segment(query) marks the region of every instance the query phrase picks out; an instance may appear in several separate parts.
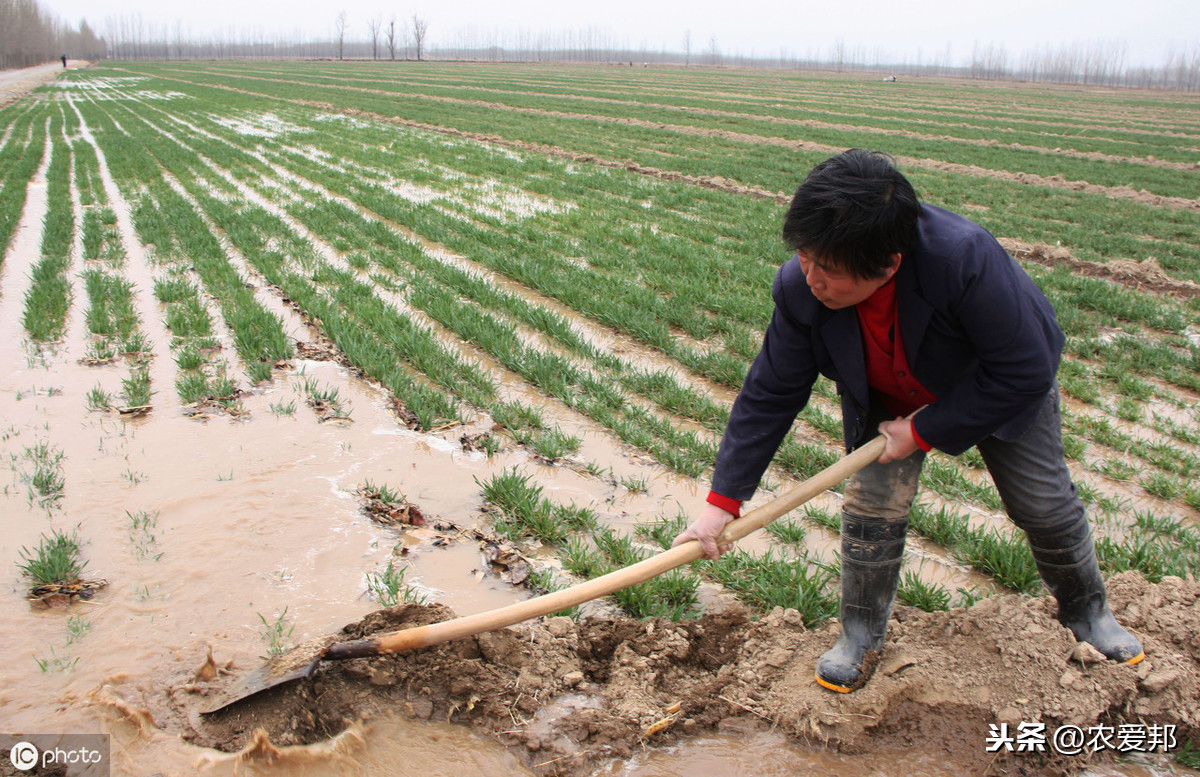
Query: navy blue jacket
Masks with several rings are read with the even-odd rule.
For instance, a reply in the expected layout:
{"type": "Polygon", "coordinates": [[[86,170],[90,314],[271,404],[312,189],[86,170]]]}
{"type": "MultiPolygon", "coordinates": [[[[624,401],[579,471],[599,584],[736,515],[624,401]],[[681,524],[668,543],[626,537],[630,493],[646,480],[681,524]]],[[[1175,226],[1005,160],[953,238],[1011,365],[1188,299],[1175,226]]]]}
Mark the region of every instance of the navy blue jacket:
{"type": "MultiPolygon", "coordinates": [[[[895,278],[899,328],[913,375],[939,399],[920,411],[914,420],[917,433],[934,448],[956,455],[990,436],[1013,441],[1029,428],[1054,381],[1065,338],[1057,324],[1052,306],[1026,273],[986,230],[959,215],[923,204],[917,247],[904,254],[895,278]]],[[[855,307],[831,311],[812,295],[795,256],[778,271],[773,288],[775,308],[760,350],[735,403],[718,453],[712,490],[734,499],[748,500],[795,417],[808,401],[818,373],[835,381],[841,397],[845,444],[848,451],[864,442],[873,401],[867,382],[862,338],[855,307]]]]}

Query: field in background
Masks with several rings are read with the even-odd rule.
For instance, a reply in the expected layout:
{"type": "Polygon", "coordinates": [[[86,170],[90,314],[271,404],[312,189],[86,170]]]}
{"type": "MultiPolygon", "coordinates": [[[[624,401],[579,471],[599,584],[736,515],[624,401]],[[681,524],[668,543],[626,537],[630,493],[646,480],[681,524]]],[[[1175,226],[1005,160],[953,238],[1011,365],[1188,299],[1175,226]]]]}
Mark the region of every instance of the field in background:
{"type": "MultiPolygon", "coordinates": [[[[312,406],[311,424],[352,422],[347,381],[360,377],[382,391],[398,425],[494,463],[462,484],[503,538],[557,554],[567,575],[548,565],[521,579],[538,591],[627,564],[669,540],[687,520],[686,509],[623,521],[612,495],[655,492],[663,472],[704,485],[729,408],[770,314],[769,282],[786,255],[777,237],[784,202],[811,165],[844,148],[859,146],[893,153],[925,201],[967,214],[1001,238],[1053,300],[1069,339],[1061,378],[1070,465],[1097,521],[1105,570],[1139,569],[1152,580],[1200,565],[1200,99],[1166,93],[814,76],[765,72],[426,64],[120,62],[77,72],[0,111],[0,228],[10,337],[27,339],[26,358],[96,384],[76,401],[92,416],[146,424],[165,414],[263,424],[246,403],[289,381],[295,397],[268,405],[276,418],[312,406]],[[594,481],[597,500],[579,502],[556,495],[555,467],[594,481]],[[21,218],[43,225],[33,256],[14,247],[21,218]],[[346,369],[337,379],[317,379],[296,366],[306,360],[333,361],[346,369]],[[617,466],[594,439],[625,457],[617,466]]],[[[1034,593],[1039,584],[1023,540],[1011,535],[977,453],[929,460],[902,597],[917,606],[944,608],[1004,587],[1034,593]]],[[[718,583],[758,607],[795,606],[813,626],[835,613],[837,497],[833,495],[774,529],[760,547],[631,590],[618,603],[637,616],[695,613],[703,582],[718,583]]],[[[107,520],[62,510],[63,491],[104,487],[62,454],[73,429],[36,414],[4,422],[14,476],[8,499],[46,516],[45,541],[74,529],[85,546],[107,520]]],[[[833,387],[823,382],[767,477],[770,488],[812,474],[839,456],[840,420],[833,387]]],[[[378,601],[422,595],[391,560],[366,584],[378,601]]],[[[406,497],[364,482],[370,498],[400,510],[406,497]]],[[[132,531],[149,532],[151,512],[130,516],[132,531]]],[[[183,439],[170,441],[162,456],[187,455],[183,439]]]]}

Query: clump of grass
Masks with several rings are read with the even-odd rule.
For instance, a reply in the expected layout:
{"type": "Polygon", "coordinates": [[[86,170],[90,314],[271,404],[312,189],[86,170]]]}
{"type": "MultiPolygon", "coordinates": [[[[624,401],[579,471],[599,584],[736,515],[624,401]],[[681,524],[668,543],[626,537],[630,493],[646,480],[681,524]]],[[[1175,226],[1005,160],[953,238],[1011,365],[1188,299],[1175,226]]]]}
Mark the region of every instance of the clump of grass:
{"type": "Polygon", "coordinates": [[[923,580],[918,573],[905,569],[898,588],[897,597],[900,602],[908,605],[917,607],[927,612],[944,611],[949,609],[951,598],[950,592],[943,586],[935,583],[929,583],[923,580]]]}
{"type": "Polygon", "coordinates": [[[523,435],[517,439],[531,446],[535,453],[543,459],[552,462],[576,452],[583,441],[579,437],[567,434],[557,427],[552,429],[540,430],[528,435],[523,435]]]}
{"type": "Polygon", "coordinates": [[[777,606],[798,610],[807,628],[814,628],[824,623],[838,612],[838,598],[832,587],[833,575],[827,570],[815,565],[803,564],[777,554],[772,550],[761,556],[755,556],[740,550],[735,550],[708,564],[712,574],[722,585],[738,594],[743,600],[763,610],[770,610],[777,606]]]}
{"type": "Polygon", "coordinates": [[[622,477],[619,484],[631,493],[644,493],[648,492],[649,486],[649,478],[638,476],[631,476],[629,477],[622,477]]]}
{"type": "Polygon", "coordinates": [[[489,482],[481,483],[476,477],[476,483],[482,487],[485,501],[495,508],[495,526],[500,533],[513,539],[518,539],[524,536],[533,536],[547,543],[556,544],[563,542],[569,533],[568,526],[556,509],[554,504],[542,497],[542,488],[531,483],[529,477],[513,468],[495,476],[489,482]]]}
{"type": "Polygon", "coordinates": [[[51,530],[50,536],[42,535],[37,548],[32,551],[23,546],[19,552],[21,560],[17,565],[22,575],[29,580],[33,587],[56,585],[68,585],[78,582],[86,565],[81,559],[77,531],[70,534],[56,530],[51,530]]]}
{"type": "Polygon", "coordinates": [[[807,529],[801,523],[777,520],[766,526],[766,532],[780,542],[786,544],[798,545],[803,544],[807,535],[807,529]]]}
{"type": "Polygon", "coordinates": [[[282,612],[278,613],[273,620],[269,621],[259,612],[258,616],[261,622],[260,635],[266,644],[269,657],[283,654],[286,649],[286,642],[291,636],[294,630],[294,623],[288,623],[287,616],[288,608],[286,605],[282,612]]]}
{"type": "Polygon", "coordinates": [[[126,408],[149,408],[153,393],[148,368],[144,366],[131,370],[129,377],[122,380],[122,398],[126,408]]]}
{"type": "Polygon", "coordinates": [[[302,385],[302,389],[306,399],[306,403],[316,411],[320,420],[349,420],[350,412],[345,406],[337,387],[332,386],[322,387],[314,377],[307,377],[302,385]]]}
{"type": "Polygon", "coordinates": [[[1140,481],[1143,488],[1149,493],[1154,496],[1167,501],[1172,500],[1185,493],[1186,487],[1179,479],[1167,474],[1159,472],[1152,472],[1143,476],[1140,481]]]}
{"type": "Polygon", "coordinates": [[[296,404],[293,399],[285,403],[281,401],[269,404],[269,411],[276,416],[291,416],[295,414],[296,410],[296,404]]]}
{"type": "Polygon", "coordinates": [[[158,513],[149,513],[142,510],[134,512],[126,511],[126,515],[129,520],[129,538],[134,547],[133,553],[136,560],[142,560],[149,559],[155,561],[160,560],[163,554],[155,551],[157,540],[154,531],[157,525],[158,513]]]}
{"type": "MultiPolygon", "coordinates": [[[[639,618],[659,617],[677,620],[695,615],[698,607],[698,590],[700,579],[690,570],[678,569],[613,593],[612,598],[631,616],[639,618]]],[[[594,578],[641,561],[651,555],[648,550],[635,545],[631,537],[618,535],[608,528],[598,527],[591,532],[592,547],[582,540],[572,540],[563,556],[564,567],[573,573],[586,579],[594,578]]]]}
{"type": "Polygon", "coordinates": [[[26,473],[25,477],[29,486],[29,498],[31,502],[35,500],[43,507],[54,506],[62,499],[65,486],[65,478],[61,464],[64,457],[62,450],[44,440],[24,448],[24,458],[32,464],[32,472],[26,473]]]}
{"type": "Polygon", "coordinates": [[[426,603],[427,597],[415,587],[404,580],[408,569],[407,565],[397,567],[391,558],[382,572],[367,573],[366,582],[368,592],[384,607],[391,607],[403,602],[426,603]]]}
{"type": "Polygon", "coordinates": [[[89,411],[108,411],[113,407],[111,394],[102,389],[100,385],[98,384],[88,392],[86,399],[87,407],[89,411]]]}
{"type": "Polygon", "coordinates": [[[807,505],[804,510],[805,516],[808,520],[831,531],[840,532],[840,514],[836,514],[813,505],[807,505]]]}
{"type": "Polygon", "coordinates": [[[675,537],[687,528],[690,519],[686,511],[681,509],[674,516],[640,523],[634,528],[635,535],[664,549],[670,548],[675,537]]]}
{"type": "Polygon", "coordinates": [[[969,535],[971,542],[961,542],[952,548],[953,552],[964,561],[992,575],[998,582],[1015,591],[1032,594],[1041,591],[1041,579],[1025,538],[1002,534],[993,531],[969,535]]]}

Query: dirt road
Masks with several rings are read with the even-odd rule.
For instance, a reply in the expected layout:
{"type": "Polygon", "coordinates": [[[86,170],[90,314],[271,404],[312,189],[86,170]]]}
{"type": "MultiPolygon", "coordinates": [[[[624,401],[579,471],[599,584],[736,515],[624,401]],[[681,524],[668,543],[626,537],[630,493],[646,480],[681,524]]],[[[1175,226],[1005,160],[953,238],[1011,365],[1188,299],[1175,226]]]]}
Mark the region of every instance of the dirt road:
{"type": "MultiPolygon", "coordinates": [[[[55,62],[22,69],[0,71],[0,106],[3,106],[28,93],[38,86],[54,79],[63,69],[61,62],[55,62]]],[[[73,69],[86,65],[84,61],[74,60],[68,60],[68,69],[73,69]]]]}

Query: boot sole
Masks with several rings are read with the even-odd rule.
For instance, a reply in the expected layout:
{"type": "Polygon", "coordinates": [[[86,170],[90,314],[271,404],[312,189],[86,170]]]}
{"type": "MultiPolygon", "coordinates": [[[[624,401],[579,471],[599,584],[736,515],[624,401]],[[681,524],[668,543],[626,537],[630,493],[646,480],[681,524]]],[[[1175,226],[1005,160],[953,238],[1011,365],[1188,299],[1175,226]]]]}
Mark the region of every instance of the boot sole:
{"type": "Polygon", "coordinates": [[[1124,662],[1121,664],[1131,666],[1137,664],[1142,661],[1145,657],[1144,651],[1135,657],[1124,662]]]}
{"type": "Polygon", "coordinates": [[[853,692],[857,688],[853,687],[847,687],[838,685],[825,680],[818,675],[814,675],[817,683],[823,687],[836,692],[846,694],[853,692]]]}

